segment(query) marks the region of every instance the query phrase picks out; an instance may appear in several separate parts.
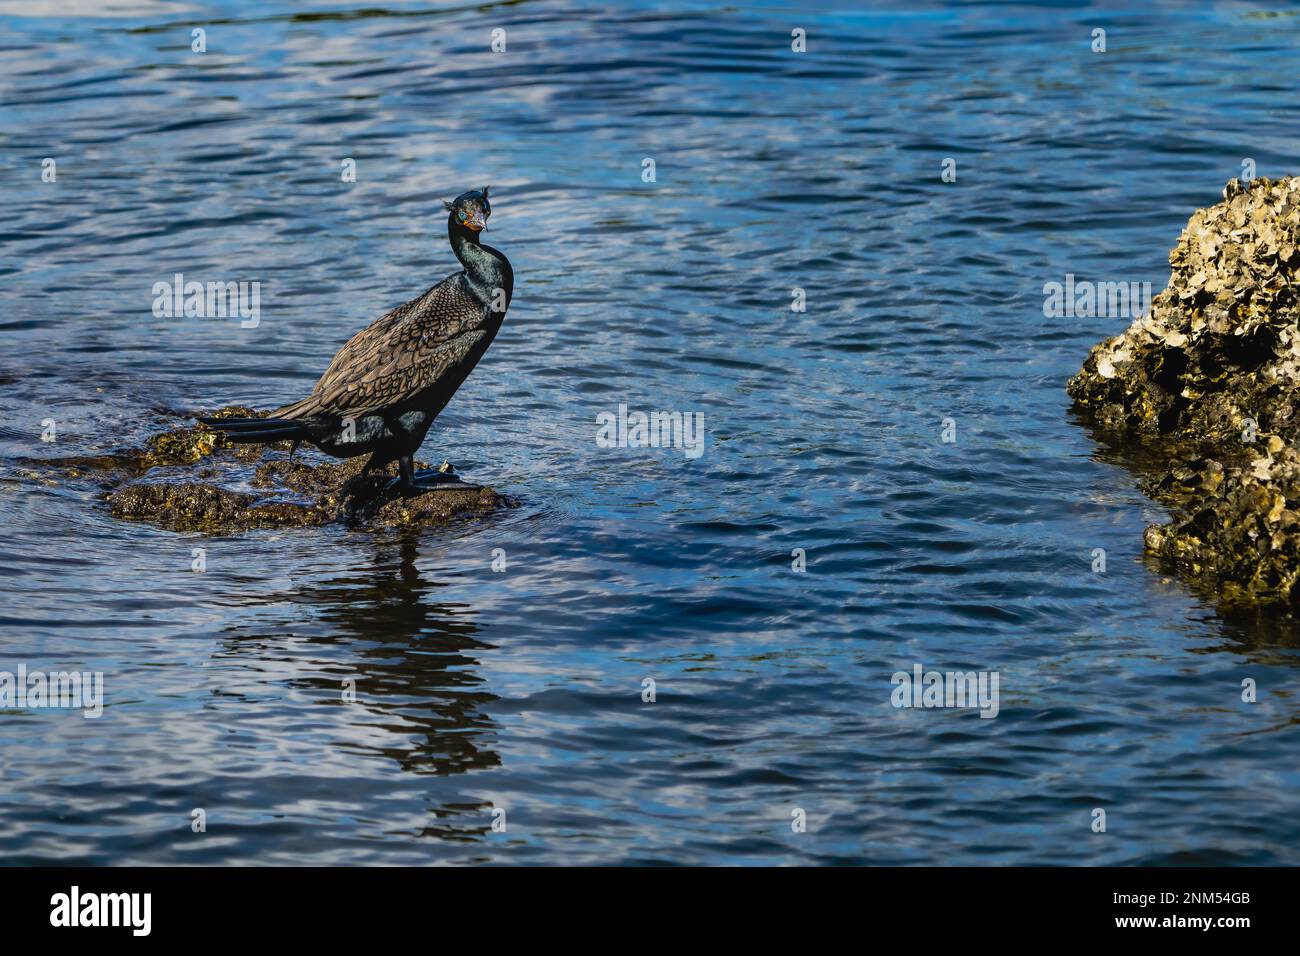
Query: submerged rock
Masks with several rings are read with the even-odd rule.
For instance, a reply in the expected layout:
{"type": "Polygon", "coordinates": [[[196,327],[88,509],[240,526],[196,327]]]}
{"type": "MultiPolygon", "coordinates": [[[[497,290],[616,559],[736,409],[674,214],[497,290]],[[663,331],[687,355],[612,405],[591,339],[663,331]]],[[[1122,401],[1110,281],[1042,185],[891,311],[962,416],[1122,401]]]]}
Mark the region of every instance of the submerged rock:
{"type": "MultiPolygon", "coordinates": [[[[66,474],[104,478],[113,486],[107,497],[110,512],[119,518],[144,520],[173,530],[223,532],[262,527],[300,527],[345,521],[379,527],[435,527],[457,519],[516,506],[516,502],[488,488],[462,483],[447,464],[438,473],[417,462],[417,477],[429,490],[405,497],[388,487],[397,474],[395,463],[385,473],[373,472],[364,483],[358,478],[366,456],[342,461],[306,461],[302,452],[291,462],[279,451],[288,451],[289,443],[232,445],[199,424],[159,433],[148,439],[145,448],[92,458],[86,457],[55,462],[66,474]]],[[[212,417],[237,417],[260,414],[238,405],[212,412],[212,417]]]]}
{"type": "Polygon", "coordinates": [[[1229,606],[1300,601],[1300,391],[1300,178],[1228,182],[1222,203],[1195,212],[1170,255],[1172,271],[1168,287],[1153,299],[1150,315],[1134,322],[1126,331],[1095,346],[1068,389],[1083,417],[1141,473],[1143,490],[1170,508],[1172,521],[1146,529],[1146,550],[1214,589],[1229,606]]]}

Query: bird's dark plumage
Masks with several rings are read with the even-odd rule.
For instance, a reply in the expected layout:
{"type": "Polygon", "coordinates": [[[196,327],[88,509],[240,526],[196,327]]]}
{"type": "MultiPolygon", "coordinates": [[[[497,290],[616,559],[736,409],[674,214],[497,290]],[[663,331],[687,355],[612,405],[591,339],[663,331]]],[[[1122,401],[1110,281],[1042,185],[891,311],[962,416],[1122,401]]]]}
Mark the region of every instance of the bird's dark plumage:
{"type": "Polygon", "coordinates": [[[412,459],[430,425],[486,351],[501,326],[513,292],[513,271],[502,253],[479,242],[478,236],[491,212],[486,189],[467,192],[448,204],[448,238],[463,270],[445,278],[422,295],[390,311],[352,337],[336,355],[308,397],[274,411],[266,418],[201,420],[233,442],[309,442],[332,456],[343,458],[370,453],[364,472],[398,460],[404,487],[412,484],[412,459]]]}

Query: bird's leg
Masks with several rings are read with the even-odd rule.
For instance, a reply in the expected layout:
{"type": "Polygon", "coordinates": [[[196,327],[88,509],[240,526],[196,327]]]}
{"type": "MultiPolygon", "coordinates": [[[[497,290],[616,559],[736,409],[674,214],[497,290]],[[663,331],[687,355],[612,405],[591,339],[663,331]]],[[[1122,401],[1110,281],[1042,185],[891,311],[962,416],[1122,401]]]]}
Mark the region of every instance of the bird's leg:
{"type": "Polygon", "coordinates": [[[292,443],[288,458],[288,462],[292,464],[294,455],[300,444],[300,440],[294,440],[292,443]]]}
{"type": "Polygon", "coordinates": [[[404,494],[412,494],[420,491],[414,480],[414,466],[412,454],[402,456],[398,459],[399,469],[399,477],[389,482],[388,491],[404,494]]]}

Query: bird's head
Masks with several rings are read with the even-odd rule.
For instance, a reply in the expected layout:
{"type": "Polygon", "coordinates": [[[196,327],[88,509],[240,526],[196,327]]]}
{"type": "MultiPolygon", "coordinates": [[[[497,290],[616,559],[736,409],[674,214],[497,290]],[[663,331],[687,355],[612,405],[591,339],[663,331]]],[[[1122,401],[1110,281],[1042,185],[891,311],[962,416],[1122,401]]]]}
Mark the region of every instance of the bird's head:
{"type": "Polygon", "coordinates": [[[485,186],[481,191],[475,190],[467,191],[451,201],[444,201],[444,207],[449,211],[451,220],[468,230],[477,233],[485,227],[491,212],[488,196],[489,188],[485,186]]]}

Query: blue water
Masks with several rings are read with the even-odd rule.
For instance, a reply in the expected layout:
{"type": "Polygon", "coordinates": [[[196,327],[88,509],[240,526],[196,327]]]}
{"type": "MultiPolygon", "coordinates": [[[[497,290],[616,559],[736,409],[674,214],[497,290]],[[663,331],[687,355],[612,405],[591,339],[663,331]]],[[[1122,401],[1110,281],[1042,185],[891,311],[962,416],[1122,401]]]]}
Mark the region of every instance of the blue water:
{"type": "Polygon", "coordinates": [[[525,2],[495,5],[217,2],[197,8],[123,0],[112,5],[0,3],[0,574],[0,670],[102,670],[104,715],[16,707],[0,713],[0,858],[9,863],[1300,864],[1297,634],[1285,621],[1227,621],[1208,598],[1141,559],[1141,531],[1164,513],[1070,413],[1064,385],[1093,343],[1124,328],[1128,318],[1044,319],[1042,284],[1065,276],[1163,285],[1177,232],[1251,157],[1262,176],[1296,174],[1298,18],[1263,6],[889,5],[525,2]],[[516,293],[500,337],[432,430],[421,455],[520,498],[520,509],[444,530],[284,529],[220,536],[174,533],[109,517],[101,483],[38,462],[135,446],[188,411],[240,401],[270,408],[302,396],[352,332],[454,270],[439,200],[492,183],[491,242],[513,261],[516,293]],[[179,272],[192,279],[261,281],[261,322],[153,317],[151,287],[179,272]],[[914,667],[999,674],[999,713],[893,707],[891,675],[914,667]],[[704,414],[705,450],[598,448],[596,416],[632,408],[704,414]],[[194,26],[206,28],[207,53],[190,50],[194,26]],[[1091,52],[1093,28],[1107,30],[1107,52],[1091,52]],[[791,51],[792,29],[807,30],[807,52],[791,51]]]}

